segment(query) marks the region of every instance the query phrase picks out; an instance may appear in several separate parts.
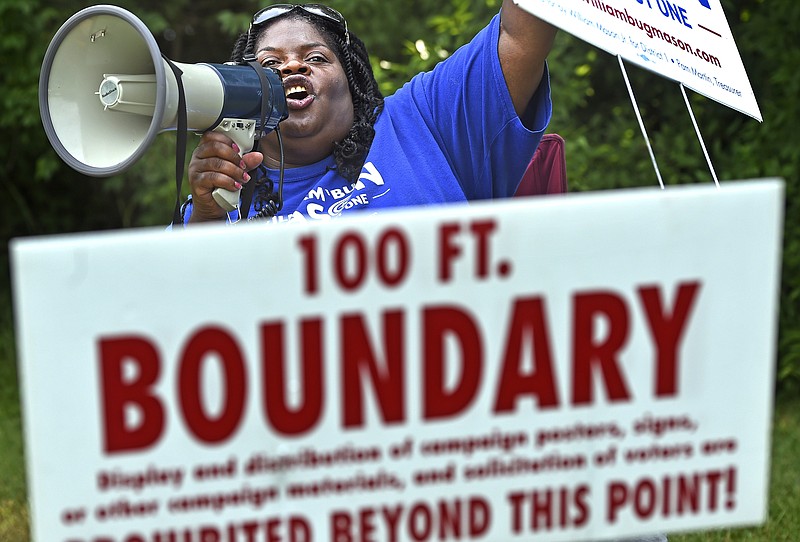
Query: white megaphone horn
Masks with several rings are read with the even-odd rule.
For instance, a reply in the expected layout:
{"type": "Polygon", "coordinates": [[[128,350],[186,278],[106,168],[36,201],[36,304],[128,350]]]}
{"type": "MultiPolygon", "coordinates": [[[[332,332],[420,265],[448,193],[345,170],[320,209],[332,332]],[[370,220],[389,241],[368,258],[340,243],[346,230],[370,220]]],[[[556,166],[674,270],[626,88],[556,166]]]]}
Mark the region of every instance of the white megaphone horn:
{"type": "MultiPolygon", "coordinates": [[[[177,63],[163,57],[153,36],[141,20],[123,8],[110,5],[99,5],[83,9],[68,19],[56,33],[45,54],[39,82],[39,107],[46,135],[59,156],[72,168],[86,175],[104,177],[123,172],[141,158],[158,133],[180,128],[183,120],[187,131],[200,132],[211,130],[225,131],[245,153],[251,149],[256,139],[273,130],[288,114],[284,92],[279,75],[254,63],[247,65],[177,63]]],[[[238,194],[227,191],[229,206],[216,199],[228,211],[238,205],[238,194]]]]}

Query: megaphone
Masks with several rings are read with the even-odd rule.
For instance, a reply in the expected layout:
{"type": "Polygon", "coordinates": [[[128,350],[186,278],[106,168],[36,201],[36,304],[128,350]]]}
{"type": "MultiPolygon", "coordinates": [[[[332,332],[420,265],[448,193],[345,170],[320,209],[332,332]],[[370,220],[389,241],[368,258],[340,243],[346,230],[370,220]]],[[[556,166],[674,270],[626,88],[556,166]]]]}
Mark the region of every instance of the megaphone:
{"type": "MultiPolygon", "coordinates": [[[[254,140],[272,131],[288,114],[283,87],[278,74],[255,63],[240,65],[202,63],[188,64],[173,62],[163,56],[153,36],[143,22],[127,10],[113,5],[98,5],[83,9],[72,16],[58,30],[47,49],[41,70],[39,86],[39,104],[42,121],[48,139],[61,159],[78,172],[91,176],[104,177],[121,173],[138,161],[159,133],[185,127],[186,131],[201,132],[211,130],[225,131],[245,152],[253,148],[254,140]]],[[[238,193],[230,202],[238,204],[238,193]]]]}

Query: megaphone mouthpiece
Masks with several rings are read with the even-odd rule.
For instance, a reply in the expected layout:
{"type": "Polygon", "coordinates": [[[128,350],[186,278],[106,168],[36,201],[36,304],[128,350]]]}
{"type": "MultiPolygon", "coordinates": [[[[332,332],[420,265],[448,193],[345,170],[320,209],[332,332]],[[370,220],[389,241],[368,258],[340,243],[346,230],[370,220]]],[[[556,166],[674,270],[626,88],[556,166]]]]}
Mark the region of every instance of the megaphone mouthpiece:
{"type": "Polygon", "coordinates": [[[157,87],[155,74],[141,75],[111,74],[105,74],[97,93],[104,110],[110,110],[136,114],[153,117],[156,105],[157,87]]]}

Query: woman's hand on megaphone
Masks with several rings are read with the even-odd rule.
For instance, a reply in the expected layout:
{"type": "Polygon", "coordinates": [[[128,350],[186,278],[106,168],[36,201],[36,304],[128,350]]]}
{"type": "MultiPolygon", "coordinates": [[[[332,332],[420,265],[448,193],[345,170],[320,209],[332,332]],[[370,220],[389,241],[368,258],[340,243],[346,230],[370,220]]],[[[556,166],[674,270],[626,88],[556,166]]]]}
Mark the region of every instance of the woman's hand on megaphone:
{"type": "Polygon", "coordinates": [[[188,169],[193,207],[190,222],[198,222],[225,219],[227,213],[217,204],[212,195],[216,187],[232,191],[240,189],[242,185],[251,179],[247,172],[258,166],[263,161],[263,154],[259,152],[251,152],[241,156],[239,147],[228,137],[222,133],[209,131],[202,135],[200,142],[193,152],[188,169]]]}

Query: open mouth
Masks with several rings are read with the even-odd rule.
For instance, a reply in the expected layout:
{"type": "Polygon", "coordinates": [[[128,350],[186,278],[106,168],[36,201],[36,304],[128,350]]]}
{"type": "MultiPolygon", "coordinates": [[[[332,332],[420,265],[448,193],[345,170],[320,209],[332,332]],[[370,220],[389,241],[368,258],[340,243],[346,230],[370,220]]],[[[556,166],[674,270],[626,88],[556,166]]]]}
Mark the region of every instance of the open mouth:
{"type": "Polygon", "coordinates": [[[289,109],[296,110],[307,108],[314,100],[315,98],[311,84],[302,77],[295,76],[290,79],[284,81],[284,89],[287,105],[289,109]]]}
{"type": "Polygon", "coordinates": [[[285,95],[287,99],[292,100],[303,100],[309,97],[309,93],[305,87],[300,85],[295,85],[285,90],[285,95]]]}

